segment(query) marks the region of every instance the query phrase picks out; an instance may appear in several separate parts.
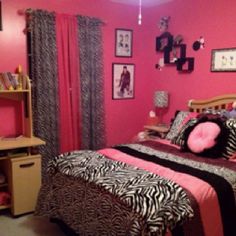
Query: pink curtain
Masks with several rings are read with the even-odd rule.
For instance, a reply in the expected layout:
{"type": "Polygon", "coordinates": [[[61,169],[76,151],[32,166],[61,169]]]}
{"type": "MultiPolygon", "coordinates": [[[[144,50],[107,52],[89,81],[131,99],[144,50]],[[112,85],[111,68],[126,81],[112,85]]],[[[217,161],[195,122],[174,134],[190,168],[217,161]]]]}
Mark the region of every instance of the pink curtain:
{"type": "Polygon", "coordinates": [[[77,32],[78,26],[76,17],[63,14],[56,14],[56,32],[58,55],[58,62],[59,96],[59,100],[60,128],[60,151],[61,153],[77,149],[79,149],[80,145],[79,124],[79,84],[78,75],[79,77],[78,69],[78,46],[77,32]]]}

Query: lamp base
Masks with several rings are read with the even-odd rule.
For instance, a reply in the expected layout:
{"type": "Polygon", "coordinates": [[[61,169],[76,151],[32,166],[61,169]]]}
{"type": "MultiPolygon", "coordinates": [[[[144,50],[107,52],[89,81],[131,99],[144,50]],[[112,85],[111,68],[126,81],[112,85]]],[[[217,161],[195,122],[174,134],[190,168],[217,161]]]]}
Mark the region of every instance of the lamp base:
{"type": "Polygon", "coordinates": [[[159,125],[160,120],[159,119],[156,115],[155,117],[148,117],[147,124],[148,125],[157,125],[158,124],[159,125]]]}

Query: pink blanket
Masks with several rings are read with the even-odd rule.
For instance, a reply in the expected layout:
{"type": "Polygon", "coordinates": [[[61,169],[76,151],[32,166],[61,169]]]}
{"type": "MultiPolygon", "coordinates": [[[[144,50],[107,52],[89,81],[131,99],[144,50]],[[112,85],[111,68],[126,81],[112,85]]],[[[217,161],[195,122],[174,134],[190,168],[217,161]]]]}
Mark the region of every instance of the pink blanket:
{"type": "Polygon", "coordinates": [[[193,195],[198,202],[201,216],[201,220],[203,225],[204,230],[204,234],[208,236],[224,236],[223,232],[220,212],[218,200],[215,190],[206,182],[200,179],[195,177],[188,174],[181,173],[151,162],[140,159],[124,153],[118,150],[109,148],[98,151],[102,154],[114,160],[124,162],[128,164],[136,166],[172,180],[177,183],[193,195]]]}

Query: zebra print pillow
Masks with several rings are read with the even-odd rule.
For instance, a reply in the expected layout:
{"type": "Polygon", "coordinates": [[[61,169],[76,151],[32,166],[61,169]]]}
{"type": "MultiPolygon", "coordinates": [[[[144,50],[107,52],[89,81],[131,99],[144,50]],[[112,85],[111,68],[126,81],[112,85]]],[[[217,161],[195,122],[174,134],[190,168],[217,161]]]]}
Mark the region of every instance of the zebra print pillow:
{"type": "Polygon", "coordinates": [[[187,141],[185,136],[185,132],[188,127],[192,126],[197,122],[197,118],[193,118],[191,119],[185,123],[179,132],[177,136],[176,136],[171,140],[171,144],[172,143],[181,147],[183,147],[186,141],[187,141]]]}
{"type": "Polygon", "coordinates": [[[228,128],[229,132],[228,140],[226,145],[222,153],[222,156],[228,159],[232,159],[231,158],[236,152],[236,119],[230,118],[225,121],[225,126],[228,128]]]}
{"type": "Polygon", "coordinates": [[[171,126],[169,131],[166,136],[165,139],[171,140],[177,136],[179,131],[181,127],[183,122],[189,114],[191,112],[187,111],[178,111],[178,112],[171,126]]]}

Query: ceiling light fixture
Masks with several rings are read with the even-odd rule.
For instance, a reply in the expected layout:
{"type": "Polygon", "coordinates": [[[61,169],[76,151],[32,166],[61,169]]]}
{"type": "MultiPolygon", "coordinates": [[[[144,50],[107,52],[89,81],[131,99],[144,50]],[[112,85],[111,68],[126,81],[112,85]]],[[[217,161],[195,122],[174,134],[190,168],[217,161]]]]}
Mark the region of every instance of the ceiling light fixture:
{"type": "Polygon", "coordinates": [[[142,6],[142,0],[139,0],[139,11],[138,20],[138,24],[141,25],[142,23],[142,8],[141,10],[142,6]]]}

